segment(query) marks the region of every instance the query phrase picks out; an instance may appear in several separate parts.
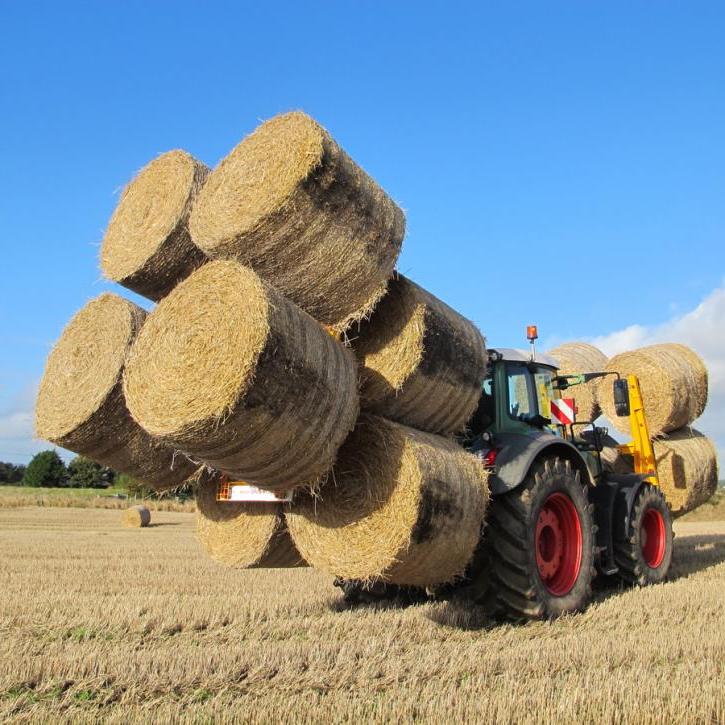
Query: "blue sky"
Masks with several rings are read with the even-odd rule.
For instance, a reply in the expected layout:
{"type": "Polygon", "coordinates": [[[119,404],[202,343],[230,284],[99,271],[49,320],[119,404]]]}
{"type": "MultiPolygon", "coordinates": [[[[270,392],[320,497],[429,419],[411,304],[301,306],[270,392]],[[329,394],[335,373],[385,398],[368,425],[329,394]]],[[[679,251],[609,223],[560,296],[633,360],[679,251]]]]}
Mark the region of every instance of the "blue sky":
{"type": "MultiPolygon", "coordinates": [[[[97,262],[98,245],[121,188],[138,169],[160,152],[181,146],[212,166],[262,119],[299,107],[317,118],[407,212],[408,231],[399,268],[479,324],[492,345],[521,345],[525,324],[537,321],[545,343],[575,338],[608,339],[633,325],[662,338],[707,300],[719,301],[725,278],[725,4],[714,2],[501,3],[313,2],[244,3],[198,2],[0,2],[0,151],[0,237],[3,264],[0,333],[5,353],[0,361],[0,460],[25,461],[36,447],[29,437],[33,392],[48,352],[66,321],[89,298],[112,286],[101,280],[97,262]]],[[[712,433],[725,445],[725,423],[712,420],[712,433]]],[[[723,346],[705,353],[716,366],[725,356],[723,346]]]]}

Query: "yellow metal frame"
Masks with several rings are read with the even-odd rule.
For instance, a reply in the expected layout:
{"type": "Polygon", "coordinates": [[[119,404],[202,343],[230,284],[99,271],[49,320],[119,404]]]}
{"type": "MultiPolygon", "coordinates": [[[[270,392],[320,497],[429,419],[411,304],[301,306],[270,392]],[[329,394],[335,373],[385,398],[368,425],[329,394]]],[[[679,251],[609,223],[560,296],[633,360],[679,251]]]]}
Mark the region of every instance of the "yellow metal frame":
{"type": "Polygon", "coordinates": [[[629,392],[630,414],[630,427],[633,440],[629,443],[618,446],[620,452],[633,456],[635,473],[647,476],[648,482],[654,485],[659,485],[656,459],[646,419],[642,397],[638,378],[633,374],[626,377],[629,392]]]}

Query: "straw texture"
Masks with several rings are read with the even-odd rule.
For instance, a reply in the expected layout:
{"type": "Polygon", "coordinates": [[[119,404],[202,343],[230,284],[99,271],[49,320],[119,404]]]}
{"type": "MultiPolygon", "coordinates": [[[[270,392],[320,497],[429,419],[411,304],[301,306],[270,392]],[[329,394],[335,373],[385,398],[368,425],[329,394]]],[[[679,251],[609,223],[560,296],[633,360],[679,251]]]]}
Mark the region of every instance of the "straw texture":
{"type": "MultiPolygon", "coordinates": [[[[570,342],[561,345],[548,352],[559,364],[559,374],[564,375],[597,372],[605,370],[607,363],[607,358],[599,349],[592,345],[584,342],[570,342]]],[[[577,419],[583,421],[596,419],[601,412],[597,397],[598,381],[594,380],[584,384],[575,386],[563,392],[566,397],[574,397],[577,409],[577,419]]]]}
{"type": "Polygon", "coordinates": [[[323,128],[304,113],[294,112],[272,118],[245,139],[214,169],[198,198],[191,215],[190,228],[194,240],[211,258],[234,258],[254,268],[269,283],[321,322],[342,329],[369,313],[383,293],[400,250],[405,229],[405,215],[372,178],[356,165],[323,128]]]}
{"type": "Polygon", "coordinates": [[[462,430],[476,409],[487,367],[485,340],[474,324],[427,291],[401,275],[390,281],[388,290],[369,320],[361,322],[357,336],[352,336],[352,345],[361,365],[361,401],[363,408],[421,430],[443,434],[455,433],[462,430]]]}
{"type": "Polygon", "coordinates": [[[174,150],[161,155],[144,167],[125,189],[108,225],[101,249],[101,268],[106,277],[150,299],[157,301],[170,292],[177,283],[206,261],[206,256],[192,241],[188,228],[188,220],[193,202],[209,173],[209,168],[184,151],[174,150]]]}
{"type": "Polygon", "coordinates": [[[216,261],[202,266],[164,299],[150,315],[131,352],[123,383],[132,416],[148,431],[237,479],[274,489],[286,489],[315,482],[331,467],[340,444],[354,425],[358,413],[357,372],[353,354],[330,336],[317,322],[261,280],[256,273],[234,261],[216,261]]]}
{"type": "Polygon", "coordinates": [[[36,403],[35,427],[37,436],[138,479],[160,490],[177,487],[194,472],[195,466],[183,456],[175,456],[172,448],[151,436],[135,423],[128,412],[121,384],[122,373],[129,349],[147,315],[140,307],[118,296],[106,293],[91,301],[72,318],[49,356],[36,403]]]}
{"type": "MultiPolygon", "coordinates": [[[[695,421],[704,411],[708,395],[708,377],[705,365],[696,353],[684,345],[669,343],[650,346],[617,355],[609,360],[607,370],[619,372],[623,376],[634,373],[639,379],[648,425],[652,436],[677,430],[695,421]]],[[[599,399],[603,412],[616,428],[625,433],[629,432],[629,418],[616,416],[612,390],[612,377],[599,381],[599,399]]]]}
{"type": "Polygon", "coordinates": [[[655,456],[657,461],[659,482],[663,493],[674,515],[678,516],[688,512],[706,502],[716,491],[718,484],[718,472],[717,451],[712,441],[701,433],[693,429],[684,429],[654,441],[655,456]]]}
{"type": "Polygon", "coordinates": [[[212,559],[233,568],[283,568],[305,566],[287,531],[281,504],[267,503],[220,502],[216,500],[218,474],[204,474],[196,490],[197,516],[197,538],[212,559]]]}
{"type": "Polygon", "coordinates": [[[136,528],[146,527],[150,524],[151,518],[150,510],[145,506],[141,505],[137,505],[124,510],[122,517],[122,524],[127,527],[136,528]]]}
{"type": "Polygon", "coordinates": [[[479,461],[452,441],[403,426],[365,413],[355,430],[342,447],[333,474],[315,497],[307,492],[298,492],[287,516],[290,533],[299,551],[309,564],[336,576],[366,581],[384,580],[403,585],[428,586],[453,580],[463,573],[479,540],[488,493],[486,473],[479,461]]]}

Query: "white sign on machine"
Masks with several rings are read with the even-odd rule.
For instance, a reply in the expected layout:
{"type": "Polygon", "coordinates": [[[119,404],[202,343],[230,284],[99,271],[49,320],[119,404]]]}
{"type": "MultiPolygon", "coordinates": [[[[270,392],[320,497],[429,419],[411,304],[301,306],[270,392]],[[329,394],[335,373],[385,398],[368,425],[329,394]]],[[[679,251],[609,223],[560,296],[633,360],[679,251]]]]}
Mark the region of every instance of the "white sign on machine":
{"type": "Polygon", "coordinates": [[[262,503],[287,503],[292,501],[292,491],[280,492],[276,492],[260,488],[253,485],[240,482],[221,483],[219,491],[218,499],[231,502],[262,503]]]}

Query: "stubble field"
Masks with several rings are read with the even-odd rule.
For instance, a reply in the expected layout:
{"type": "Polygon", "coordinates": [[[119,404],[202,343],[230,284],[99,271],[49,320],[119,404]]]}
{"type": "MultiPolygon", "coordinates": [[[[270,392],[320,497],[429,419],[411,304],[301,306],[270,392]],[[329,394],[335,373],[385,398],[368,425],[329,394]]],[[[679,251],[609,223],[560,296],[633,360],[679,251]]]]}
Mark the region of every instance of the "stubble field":
{"type": "Polygon", "coordinates": [[[105,719],[112,721],[319,721],[388,720],[532,722],[537,721],[725,722],[725,521],[678,522],[672,582],[645,590],[603,590],[585,614],[521,626],[492,624],[481,610],[434,602],[407,608],[346,608],[328,578],[311,570],[273,571],[230,571],[207,560],[194,539],[192,513],[154,512],[154,526],[144,530],[121,529],[118,510],[21,507],[0,509],[0,720],[105,719]]]}

